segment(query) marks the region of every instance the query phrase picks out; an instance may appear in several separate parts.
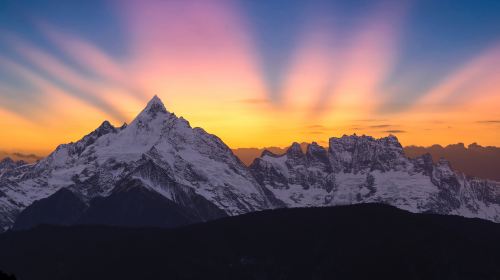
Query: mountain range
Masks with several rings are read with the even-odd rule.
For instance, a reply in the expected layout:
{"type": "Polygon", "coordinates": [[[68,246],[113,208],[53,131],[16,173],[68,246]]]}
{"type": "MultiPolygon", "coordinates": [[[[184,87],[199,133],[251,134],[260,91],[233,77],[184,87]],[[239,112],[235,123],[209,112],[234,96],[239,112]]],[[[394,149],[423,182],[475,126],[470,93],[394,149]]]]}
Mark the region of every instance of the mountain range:
{"type": "MultiPolygon", "coordinates": [[[[429,153],[432,157],[435,164],[442,158],[448,160],[453,168],[467,175],[484,179],[500,181],[500,148],[492,146],[482,146],[475,143],[466,146],[462,143],[444,146],[434,145],[427,147],[410,145],[403,147],[405,155],[410,158],[415,158],[429,153]]],[[[273,146],[262,148],[234,148],[233,152],[248,166],[266,150],[270,151],[275,154],[280,155],[285,154],[289,147],[282,148],[273,146]]],[[[307,147],[311,143],[301,142],[300,145],[303,151],[306,151],[307,147]]]]}
{"type": "Polygon", "coordinates": [[[9,161],[0,163],[0,226],[2,230],[30,228],[39,224],[73,225],[92,224],[124,226],[151,226],[174,227],[274,208],[317,207],[364,203],[384,203],[413,212],[427,212],[474,217],[500,222],[500,183],[466,176],[452,169],[447,161],[442,159],[434,163],[431,155],[427,154],[414,158],[408,158],[397,138],[392,136],[376,139],[372,137],[355,135],[330,138],[328,148],[312,142],[304,151],[300,144],[294,142],[283,155],[265,151],[247,168],[222,140],[200,128],[190,126],[188,121],[168,111],[156,95],[130,124],[115,127],[107,121],[77,142],[61,145],[46,158],[31,164],[9,161]]]}
{"type": "Polygon", "coordinates": [[[439,145],[434,145],[429,147],[413,146],[408,146],[404,148],[405,154],[410,157],[417,157],[426,153],[430,153],[435,161],[441,158],[445,158],[450,161],[451,165],[456,169],[468,175],[476,177],[498,181],[500,181],[500,148],[491,146],[484,147],[475,143],[470,144],[466,147],[463,143],[457,143],[459,144],[448,145],[444,147],[439,145]]]}
{"type": "Polygon", "coordinates": [[[32,153],[26,154],[27,153],[15,152],[9,152],[1,151],[0,149],[0,159],[3,160],[8,158],[14,161],[20,161],[28,163],[32,163],[42,159],[43,157],[32,153]]]}
{"type": "MultiPolygon", "coordinates": [[[[427,153],[431,154],[434,162],[437,163],[441,157],[449,161],[451,166],[455,169],[467,175],[484,179],[500,181],[500,148],[493,146],[482,146],[476,143],[466,146],[462,143],[458,143],[445,146],[438,145],[438,144],[426,147],[412,145],[403,147],[406,156],[413,158],[421,156],[427,153]]],[[[246,165],[248,166],[266,150],[279,155],[283,154],[287,151],[289,147],[283,147],[271,146],[263,148],[232,148],[233,153],[246,165]]],[[[30,163],[43,159],[41,155],[20,153],[18,152],[8,153],[0,151],[0,159],[10,161],[9,158],[15,161],[30,163]]],[[[304,142],[300,142],[301,148],[305,152],[310,143],[304,142]]]]}

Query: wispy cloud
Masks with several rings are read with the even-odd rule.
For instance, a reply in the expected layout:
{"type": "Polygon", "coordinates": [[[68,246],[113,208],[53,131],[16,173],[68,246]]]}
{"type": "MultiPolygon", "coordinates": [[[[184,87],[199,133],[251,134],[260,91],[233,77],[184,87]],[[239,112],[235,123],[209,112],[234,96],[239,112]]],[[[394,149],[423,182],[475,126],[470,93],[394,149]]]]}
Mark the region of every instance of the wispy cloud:
{"type": "Polygon", "coordinates": [[[368,127],[370,128],[386,128],[394,126],[392,125],[386,124],[383,124],[379,125],[372,125],[368,127]]]}
{"type": "Polygon", "coordinates": [[[104,87],[97,82],[92,81],[85,77],[76,70],[67,65],[61,60],[50,54],[19,38],[11,37],[7,40],[14,49],[40,71],[48,75],[53,79],[61,83],[68,89],[67,93],[71,94],[92,105],[118,120],[125,120],[126,118],[121,112],[103,98],[105,96],[109,96],[109,93],[104,92],[104,87]]]}
{"type": "Polygon", "coordinates": [[[36,105],[39,101],[33,101],[28,104],[24,104],[26,103],[23,98],[30,98],[28,97],[21,97],[24,95],[24,91],[12,87],[7,85],[0,84],[0,103],[4,110],[8,111],[16,115],[21,118],[32,122],[36,122],[38,120],[38,116],[40,112],[38,107],[36,105]]]}
{"type": "Polygon", "coordinates": [[[388,120],[386,119],[361,119],[357,120],[353,120],[356,122],[383,122],[388,120]]]}
{"type": "Polygon", "coordinates": [[[382,2],[378,5],[360,28],[347,49],[341,50],[342,54],[336,57],[341,59],[336,63],[342,65],[341,70],[336,73],[331,89],[323,92],[317,103],[314,112],[319,114],[325,112],[326,105],[333,104],[332,112],[352,111],[353,107],[361,115],[372,110],[379,105],[377,96],[383,83],[395,65],[400,41],[401,28],[403,24],[408,7],[408,2],[401,1],[396,5],[392,5],[390,9],[386,6],[390,2],[382,2]]]}
{"type": "MultiPolygon", "coordinates": [[[[0,68],[7,69],[10,73],[23,81],[24,88],[18,88],[14,85],[10,85],[4,81],[0,82],[0,100],[2,100],[3,108],[24,119],[34,122],[43,122],[47,116],[42,114],[44,112],[48,109],[47,104],[47,95],[43,86],[49,84],[44,79],[34,72],[6,57],[0,56],[0,68]],[[29,103],[25,101],[29,99],[29,103]]],[[[50,90],[54,90],[53,86],[50,90]]]]}
{"type": "Polygon", "coordinates": [[[72,60],[84,67],[90,72],[99,77],[106,82],[123,89],[125,93],[129,94],[141,101],[146,101],[148,97],[135,83],[132,73],[126,69],[126,66],[109,55],[95,45],[79,37],[64,33],[46,22],[39,22],[40,30],[61,50],[72,60]]]}
{"type": "Polygon", "coordinates": [[[311,125],[307,125],[306,128],[309,129],[325,129],[327,128],[323,125],[319,125],[317,124],[313,125],[315,124],[311,125]]]}
{"type": "Polygon", "coordinates": [[[382,132],[388,133],[392,133],[396,134],[401,133],[405,133],[408,131],[402,130],[386,130],[382,132]]]}
{"type": "Polygon", "coordinates": [[[325,132],[319,131],[306,131],[307,135],[308,134],[318,135],[325,134],[325,132]]]}
{"type": "Polygon", "coordinates": [[[431,110],[437,107],[443,108],[443,106],[448,104],[459,105],[463,102],[462,98],[464,94],[476,98],[488,93],[489,90],[484,87],[492,83],[492,81],[497,81],[499,77],[500,65],[500,43],[492,46],[463,65],[462,67],[451,73],[439,83],[421,96],[420,100],[413,105],[419,108],[426,107],[431,110]]]}

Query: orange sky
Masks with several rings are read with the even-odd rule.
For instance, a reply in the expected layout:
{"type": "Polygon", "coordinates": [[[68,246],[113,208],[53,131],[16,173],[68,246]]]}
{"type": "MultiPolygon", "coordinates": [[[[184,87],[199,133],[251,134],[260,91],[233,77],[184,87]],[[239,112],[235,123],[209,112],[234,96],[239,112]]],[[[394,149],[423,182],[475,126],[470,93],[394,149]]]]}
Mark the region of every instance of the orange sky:
{"type": "MultiPolygon", "coordinates": [[[[263,97],[250,97],[252,90],[236,85],[220,93],[217,98],[209,99],[202,94],[191,93],[194,99],[157,92],[169,110],[188,119],[192,126],[199,126],[219,136],[231,147],[287,146],[294,141],[316,141],[325,145],[328,137],[351,133],[372,135],[376,137],[386,136],[390,133],[397,135],[403,145],[423,145],[478,142],[482,145],[493,145],[500,146],[500,134],[499,123],[494,121],[498,116],[498,105],[500,101],[494,94],[499,87],[491,88],[482,85],[477,89],[486,94],[476,97],[474,102],[459,102],[455,105],[444,108],[438,106],[438,101],[444,93],[439,90],[406,112],[381,116],[370,113],[371,107],[364,106],[338,107],[335,113],[326,113],[321,116],[312,116],[310,109],[305,103],[289,103],[278,106],[273,105],[263,97]],[[243,92],[249,91],[249,98],[243,99],[233,98],[230,93],[234,91],[243,92]],[[192,100],[200,101],[193,104],[192,100]],[[432,108],[436,106],[441,109],[432,108]]],[[[47,113],[39,114],[36,122],[22,118],[5,110],[0,110],[0,126],[4,132],[0,140],[0,147],[5,151],[33,152],[39,154],[45,154],[52,150],[59,144],[77,140],[94,129],[105,119],[109,119],[118,127],[122,122],[76,99],[52,90],[44,102],[51,104],[47,113]]],[[[146,103],[124,98],[112,102],[125,116],[129,123],[146,103]]]]}
{"type": "Polygon", "coordinates": [[[312,32],[302,32],[284,73],[279,100],[271,98],[262,75],[263,66],[252,38],[248,34],[249,24],[225,2],[209,5],[201,1],[166,19],[164,13],[169,4],[162,8],[139,1],[131,1],[120,10],[130,43],[128,55],[120,60],[85,37],[40,20],[36,24],[38,32],[58,53],[40,46],[20,34],[6,31],[0,39],[17,56],[0,55],[0,64],[12,75],[21,78],[23,85],[29,85],[31,97],[23,97],[29,106],[19,105],[18,99],[6,97],[26,95],[25,90],[0,81],[0,151],[47,154],[59,144],[78,140],[108,119],[116,126],[132,120],[155,93],[163,100],[168,110],[188,119],[191,123],[219,136],[231,147],[288,146],[291,142],[316,141],[325,145],[329,137],[355,133],[379,137],[394,133],[404,145],[422,145],[462,143],[500,146],[500,44],[494,43],[459,63],[399,110],[385,110],[384,106],[415,87],[415,79],[401,79],[387,87],[386,82],[396,68],[402,33],[401,26],[407,12],[406,8],[392,9],[389,17],[384,7],[375,7],[368,17],[357,25],[348,44],[331,48],[337,38],[325,36],[330,29],[313,20],[302,28],[312,32]]]}

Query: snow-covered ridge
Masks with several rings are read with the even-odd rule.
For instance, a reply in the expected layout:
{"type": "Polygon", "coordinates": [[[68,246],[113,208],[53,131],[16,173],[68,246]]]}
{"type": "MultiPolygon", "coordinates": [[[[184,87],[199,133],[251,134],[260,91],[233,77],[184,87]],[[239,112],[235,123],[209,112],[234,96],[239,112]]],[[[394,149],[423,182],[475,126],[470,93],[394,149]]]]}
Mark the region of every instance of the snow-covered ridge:
{"type": "Polygon", "coordinates": [[[250,167],[256,179],[288,207],[325,206],[371,202],[381,202],[414,212],[429,212],[460,215],[468,217],[477,217],[500,222],[500,183],[468,177],[451,169],[449,163],[443,159],[434,165],[429,154],[411,160],[404,155],[403,148],[396,137],[391,135],[387,137],[376,139],[370,136],[345,135],[339,138],[330,138],[328,149],[312,143],[304,154],[295,142],[283,156],[274,155],[264,152],[261,157],[256,159],[250,167]]]}

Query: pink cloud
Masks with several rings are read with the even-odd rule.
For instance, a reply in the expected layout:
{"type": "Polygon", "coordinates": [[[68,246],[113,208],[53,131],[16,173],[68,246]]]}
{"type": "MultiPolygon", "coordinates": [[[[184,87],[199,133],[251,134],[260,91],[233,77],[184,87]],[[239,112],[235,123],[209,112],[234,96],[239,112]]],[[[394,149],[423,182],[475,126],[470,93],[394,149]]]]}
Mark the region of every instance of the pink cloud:
{"type": "Polygon", "coordinates": [[[116,86],[124,89],[125,92],[137,98],[142,101],[145,101],[147,97],[134,83],[133,78],[124,66],[118,61],[93,44],[81,38],[67,34],[61,32],[52,26],[46,23],[41,23],[40,26],[43,32],[49,38],[74,61],[83,66],[92,73],[97,75],[116,86]]]}
{"type": "Polygon", "coordinates": [[[195,86],[200,90],[212,89],[217,91],[224,83],[228,88],[240,83],[254,89],[260,88],[258,72],[254,63],[255,55],[246,36],[246,28],[231,1],[129,1],[117,3],[121,10],[127,28],[130,32],[131,59],[129,65],[140,84],[146,87],[151,91],[192,91],[195,86]]]}
{"type": "Polygon", "coordinates": [[[17,38],[9,40],[14,49],[43,73],[48,74],[51,78],[60,82],[71,88],[69,93],[94,106],[105,112],[115,119],[120,121],[127,120],[125,116],[113,106],[110,102],[106,101],[110,94],[108,90],[108,86],[88,78],[83,75],[54,56],[22,40],[17,38]]]}
{"type": "Polygon", "coordinates": [[[342,108],[349,108],[361,105],[364,110],[369,109],[373,109],[379,105],[380,95],[380,88],[394,66],[396,62],[399,49],[399,45],[401,30],[407,10],[407,4],[402,1],[399,5],[391,9],[386,5],[380,5],[371,16],[367,17],[366,21],[361,25],[357,34],[343,56],[344,60],[343,59],[337,67],[341,67],[339,81],[332,92],[333,100],[333,105],[342,108]]]}
{"type": "Polygon", "coordinates": [[[473,101],[473,98],[478,98],[484,95],[491,95],[492,92],[498,92],[500,67],[500,44],[497,44],[472,59],[464,65],[444,78],[441,82],[424,94],[420,100],[415,105],[415,107],[428,106],[441,106],[447,103],[459,104],[466,102],[465,97],[469,97],[468,100],[473,101]]]}
{"type": "Polygon", "coordinates": [[[340,30],[332,30],[331,24],[324,24],[321,19],[317,18],[305,28],[302,44],[294,56],[294,63],[287,80],[287,99],[297,102],[305,103],[311,110],[311,118],[347,110],[356,113],[364,114],[378,106],[381,98],[380,89],[393,68],[397,60],[401,30],[408,7],[407,1],[402,1],[397,5],[390,5],[386,2],[376,6],[359,25],[352,36],[348,36],[340,30]]]}

